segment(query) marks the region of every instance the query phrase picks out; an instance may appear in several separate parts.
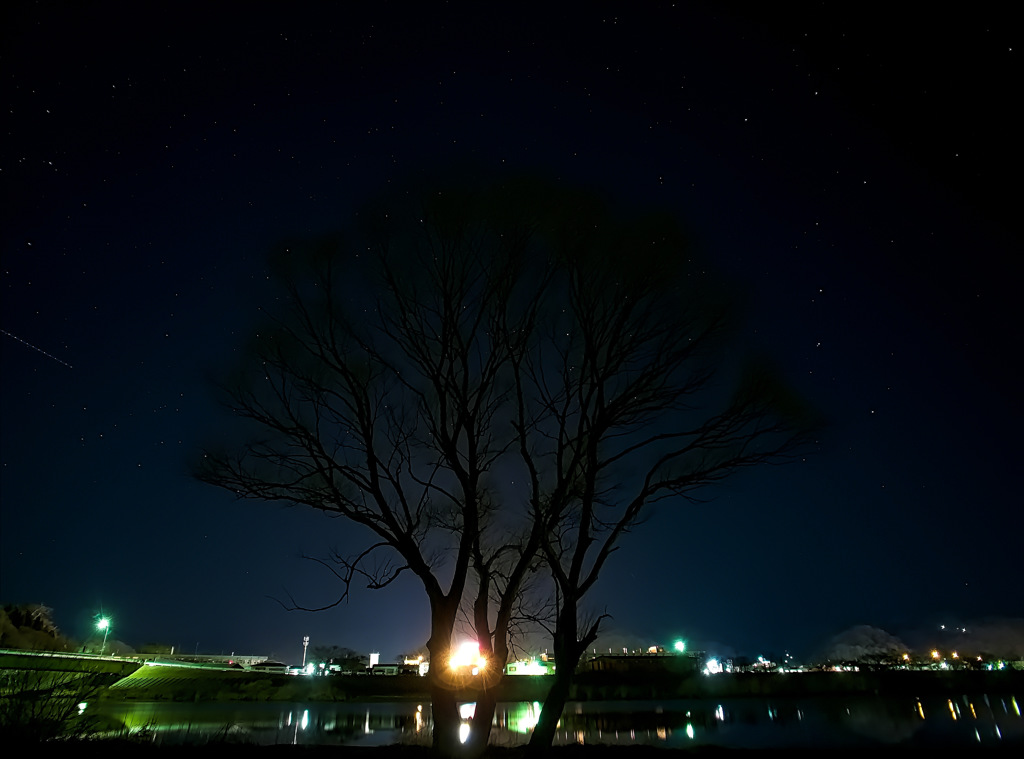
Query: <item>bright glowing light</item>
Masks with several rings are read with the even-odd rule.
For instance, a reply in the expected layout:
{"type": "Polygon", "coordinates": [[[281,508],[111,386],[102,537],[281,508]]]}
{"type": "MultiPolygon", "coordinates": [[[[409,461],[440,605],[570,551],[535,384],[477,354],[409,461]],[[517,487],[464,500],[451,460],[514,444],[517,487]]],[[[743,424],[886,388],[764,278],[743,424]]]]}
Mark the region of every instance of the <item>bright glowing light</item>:
{"type": "Polygon", "coordinates": [[[686,728],[686,734],[688,738],[692,740],[694,737],[694,731],[693,727],[691,723],[687,723],[686,728]]]}
{"type": "Polygon", "coordinates": [[[459,729],[459,739],[460,743],[465,743],[469,736],[470,732],[470,725],[467,723],[461,723],[459,729]]]}
{"type": "Polygon", "coordinates": [[[681,653],[685,652],[686,645],[684,640],[677,640],[674,644],[674,648],[677,652],[681,653]]]}
{"type": "Polygon", "coordinates": [[[480,670],[486,667],[487,661],[485,657],[480,656],[478,643],[474,641],[468,641],[461,644],[449,658],[449,667],[454,670],[464,667],[469,668],[475,676],[480,670]]]}
{"type": "Polygon", "coordinates": [[[932,658],[938,659],[940,656],[939,652],[937,650],[933,650],[931,653],[932,658]]]}
{"type": "Polygon", "coordinates": [[[102,615],[96,622],[97,629],[103,631],[103,641],[101,649],[101,653],[105,653],[105,649],[108,635],[111,627],[111,619],[102,615]]]}
{"type": "Polygon", "coordinates": [[[958,658],[958,652],[954,651],[951,655],[954,659],[958,658]]]}
{"type": "Polygon", "coordinates": [[[904,653],[902,657],[904,661],[909,661],[910,658],[908,653],[904,653]]]}
{"type": "Polygon", "coordinates": [[[705,666],[704,671],[705,674],[718,674],[723,671],[723,667],[719,660],[713,658],[708,660],[705,666]]]}
{"type": "Polygon", "coordinates": [[[535,676],[548,674],[549,670],[544,664],[535,660],[531,660],[527,662],[517,662],[509,666],[509,674],[535,676]]]}
{"type": "Polygon", "coordinates": [[[453,668],[472,665],[479,657],[479,644],[470,640],[462,643],[452,654],[449,660],[449,665],[453,668]]]}

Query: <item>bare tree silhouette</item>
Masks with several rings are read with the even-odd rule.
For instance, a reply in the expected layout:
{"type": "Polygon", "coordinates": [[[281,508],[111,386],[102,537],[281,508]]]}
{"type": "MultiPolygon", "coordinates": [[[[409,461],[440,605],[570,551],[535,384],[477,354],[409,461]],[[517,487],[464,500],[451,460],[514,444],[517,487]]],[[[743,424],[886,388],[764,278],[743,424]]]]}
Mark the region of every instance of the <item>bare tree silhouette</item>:
{"type": "Polygon", "coordinates": [[[623,537],[644,517],[647,505],[674,497],[684,504],[697,490],[746,466],[785,459],[800,441],[799,407],[764,370],[748,371],[732,395],[714,382],[728,331],[729,302],[694,260],[676,224],[666,217],[619,219],[594,195],[524,180],[394,196],[363,212],[354,237],[284,245],[275,261],[284,296],[252,343],[248,363],[222,387],[231,410],[247,423],[241,446],[206,450],[197,476],[246,498],[308,506],[365,527],[372,536],[357,554],[323,560],[340,581],[339,604],[355,582],[383,589],[407,572],[420,580],[431,606],[430,675],[436,750],[477,756],[486,746],[511,635],[545,603],[526,600],[528,590],[553,581],[558,594],[552,618],[558,671],[534,740],[549,745],[578,659],[597,634],[603,615],[595,613],[581,629],[580,606],[623,537]],[[491,666],[474,678],[446,667],[460,610],[491,666]],[[459,744],[455,689],[467,685],[477,688],[477,712],[466,744],[459,744]]]}

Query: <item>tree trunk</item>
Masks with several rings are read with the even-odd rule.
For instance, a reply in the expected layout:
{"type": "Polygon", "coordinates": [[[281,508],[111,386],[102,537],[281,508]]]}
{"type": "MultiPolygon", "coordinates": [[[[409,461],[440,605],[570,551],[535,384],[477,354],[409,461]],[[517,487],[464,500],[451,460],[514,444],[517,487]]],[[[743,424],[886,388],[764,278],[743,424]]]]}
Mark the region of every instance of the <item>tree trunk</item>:
{"type": "Polygon", "coordinates": [[[578,664],[588,645],[596,638],[597,630],[596,623],[587,631],[582,640],[578,639],[577,599],[571,595],[564,595],[560,602],[559,616],[554,634],[555,672],[553,684],[546,698],[538,721],[529,744],[531,751],[545,751],[551,747],[560,718],[568,698],[578,664]]]}
{"type": "Polygon", "coordinates": [[[446,598],[437,599],[431,598],[431,634],[426,646],[430,655],[429,683],[432,705],[432,746],[435,754],[444,757],[454,757],[461,754],[462,745],[459,739],[459,731],[461,720],[456,701],[456,694],[447,673],[457,605],[446,598]]]}
{"type": "Polygon", "coordinates": [[[430,689],[432,705],[432,719],[433,723],[432,746],[435,754],[442,757],[456,757],[462,753],[462,745],[459,738],[459,729],[461,720],[456,701],[454,692],[449,685],[431,671],[430,676],[430,689]]]}
{"type": "Polygon", "coordinates": [[[496,708],[496,691],[491,688],[482,688],[477,695],[475,711],[468,739],[464,747],[464,755],[470,759],[475,759],[483,755],[488,745],[496,708]]]}
{"type": "MultiPolygon", "coordinates": [[[[466,756],[476,759],[486,751],[493,726],[497,700],[509,655],[508,643],[510,595],[503,599],[503,608],[499,610],[493,631],[489,629],[490,593],[490,573],[486,564],[481,561],[476,566],[479,581],[478,590],[474,605],[474,624],[481,655],[486,658],[487,664],[474,679],[476,690],[476,706],[465,748],[466,756]]],[[[506,587],[505,594],[512,594],[514,588],[518,588],[520,580],[516,580],[506,587]]],[[[529,555],[533,555],[537,549],[531,547],[529,555]]],[[[520,577],[524,570],[518,570],[520,577]]]]}
{"type": "Polygon", "coordinates": [[[531,752],[538,751],[544,751],[551,747],[560,718],[568,698],[575,668],[575,662],[560,666],[556,655],[556,667],[553,684],[544,702],[540,717],[531,737],[529,745],[531,752]]]}

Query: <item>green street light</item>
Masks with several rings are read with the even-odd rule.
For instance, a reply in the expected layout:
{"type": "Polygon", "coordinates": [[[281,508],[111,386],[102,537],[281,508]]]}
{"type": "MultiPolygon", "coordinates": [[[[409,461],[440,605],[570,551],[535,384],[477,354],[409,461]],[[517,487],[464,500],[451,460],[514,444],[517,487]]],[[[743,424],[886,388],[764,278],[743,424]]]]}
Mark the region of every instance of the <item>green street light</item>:
{"type": "Polygon", "coordinates": [[[106,617],[100,617],[97,622],[97,629],[102,630],[104,633],[103,641],[101,649],[101,654],[105,652],[105,648],[111,624],[111,620],[106,617]]]}
{"type": "Polygon", "coordinates": [[[684,653],[686,648],[685,641],[681,640],[677,640],[674,644],[674,649],[679,653],[684,653]]]}

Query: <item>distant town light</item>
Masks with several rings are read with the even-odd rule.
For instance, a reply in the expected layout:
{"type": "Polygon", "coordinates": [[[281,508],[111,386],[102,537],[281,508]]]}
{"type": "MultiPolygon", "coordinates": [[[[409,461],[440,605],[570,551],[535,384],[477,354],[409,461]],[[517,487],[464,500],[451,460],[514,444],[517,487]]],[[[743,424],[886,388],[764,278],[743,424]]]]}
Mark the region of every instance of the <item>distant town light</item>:
{"type": "Polygon", "coordinates": [[[508,670],[508,674],[536,676],[541,675],[546,675],[550,673],[548,666],[534,659],[529,661],[510,663],[508,670]]]}
{"type": "Polygon", "coordinates": [[[681,640],[676,640],[674,644],[674,648],[677,652],[681,653],[685,652],[686,645],[685,641],[681,640]]]}
{"type": "Polygon", "coordinates": [[[708,660],[704,668],[704,674],[720,674],[723,670],[723,666],[716,657],[708,660]]]}

